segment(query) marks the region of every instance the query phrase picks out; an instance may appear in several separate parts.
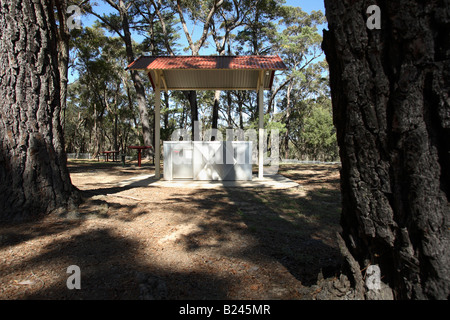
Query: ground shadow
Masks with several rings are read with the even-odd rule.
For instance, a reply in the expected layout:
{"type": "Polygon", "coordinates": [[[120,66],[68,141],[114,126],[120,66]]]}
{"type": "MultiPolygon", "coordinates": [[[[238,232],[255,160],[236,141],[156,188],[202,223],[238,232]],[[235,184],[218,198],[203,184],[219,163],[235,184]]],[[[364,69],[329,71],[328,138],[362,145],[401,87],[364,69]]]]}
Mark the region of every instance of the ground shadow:
{"type": "Polygon", "coordinates": [[[48,236],[55,236],[59,234],[79,227],[81,222],[80,220],[76,221],[54,221],[43,224],[37,223],[36,221],[28,222],[0,223],[0,249],[4,247],[18,245],[23,242],[30,241],[36,238],[48,236]]]}
{"type": "Polygon", "coordinates": [[[70,173],[83,173],[101,171],[113,171],[114,174],[127,176],[128,175],[134,175],[138,173],[145,173],[154,171],[154,165],[145,164],[140,167],[136,166],[136,164],[131,164],[129,161],[124,165],[120,162],[117,161],[113,162],[86,160],[69,160],[67,165],[70,173]]]}
{"type": "MultiPolygon", "coordinates": [[[[334,238],[336,232],[339,228],[339,207],[340,191],[333,189],[324,189],[308,192],[306,196],[293,198],[293,193],[286,190],[278,190],[243,188],[224,188],[213,190],[196,190],[192,192],[191,197],[185,197],[180,209],[188,201],[190,207],[195,209],[183,213],[186,217],[186,224],[191,220],[190,216],[202,214],[203,222],[198,224],[196,230],[184,236],[182,241],[186,250],[190,251],[201,250],[211,245],[205,239],[215,239],[214,246],[220,249],[221,244],[231,240],[234,233],[241,239],[252,237],[257,240],[255,245],[239,251],[230,252],[222,251],[223,255],[231,255],[253,261],[262,255],[270,259],[275,259],[288,269],[290,273],[304,285],[309,286],[317,282],[318,273],[328,277],[338,273],[341,262],[341,257],[334,238]]],[[[175,194],[173,199],[177,199],[175,194]]]]}
{"type": "Polygon", "coordinates": [[[250,192],[238,192],[232,189],[227,189],[232,198],[237,199],[237,206],[242,218],[249,230],[258,240],[263,253],[278,260],[296,278],[301,281],[303,285],[309,286],[315,284],[320,273],[325,277],[329,277],[338,273],[341,262],[341,257],[334,240],[334,230],[338,230],[339,216],[335,201],[339,191],[308,192],[305,197],[289,198],[293,195],[285,190],[250,192]]]}
{"type": "Polygon", "coordinates": [[[120,237],[112,231],[105,228],[90,230],[65,240],[55,241],[43,248],[43,253],[26,260],[21,261],[19,265],[12,266],[2,276],[7,276],[8,272],[25,269],[33,270],[37,278],[39,274],[45,273],[45,267],[51,265],[54,273],[51,282],[42,283],[40,289],[31,292],[25,291],[19,299],[67,299],[76,300],[81,299],[98,300],[157,299],[227,299],[226,279],[219,279],[210,274],[199,272],[174,272],[153,264],[137,259],[138,251],[142,249],[138,243],[132,239],[120,237]],[[73,264],[80,268],[81,289],[67,289],[67,278],[73,274],[67,272],[67,268],[73,264]]]}
{"type": "MultiPolygon", "coordinates": [[[[185,193],[173,192],[165,209],[182,217],[179,224],[192,222],[193,214],[201,217],[194,230],[182,236],[178,242],[188,252],[196,253],[200,250],[214,248],[222,256],[250,261],[256,265],[263,259],[275,261],[285,267],[288,272],[306,286],[314,285],[320,272],[326,277],[338,272],[340,264],[340,254],[333,238],[335,230],[339,229],[340,192],[336,187],[311,189],[301,196],[290,189],[282,190],[243,188],[196,189],[185,193]],[[240,247],[234,245],[233,240],[250,239],[251,245],[240,247]]],[[[36,275],[52,265],[53,280],[42,284],[41,288],[32,292],[24,291],[20,298],[25,299],[136,299],[140,298],[161,299],[227,299],[230,293],[230,284],[236,281],[235,275],[218,275],[205,269],[186,271],[172,270],[154,263],[151,258],[143,260],[141,251],[146,249],[135,239],[122,237],[116,231],[103,227],[78,232],[69,238],[56,240],[42,248],[39,253],[15,265],[10,266],[1,273],[8,275],[16,270],[33,270],[36,275]],[[81,290],[69,290],[66,285],[67,269],[71,265],[78,265],[81,270],[81,290]]],[[[81,219],[47,229],[35,228],[34,232],[24,231],[6,238],[5,245],[13,245],[43,235],[59,234],[81,225],[81,219]]],[[[92,201],[100,201],[96,205],[102,205],[101,196],[116,194],[135,187],[131,184],[126,186],[96,189],[83,191],[92,201]]],[[[129,203],[124,208],[130,211],[137,204],[129,203]]],[[[303,181],[309,177],[302,175],[296,178],[303,181]]],[[[107,203],[111,206],[125,206],[120,204],[107,203]]],[[[327,181],[326,172],[322,178],[327,181]]]]}

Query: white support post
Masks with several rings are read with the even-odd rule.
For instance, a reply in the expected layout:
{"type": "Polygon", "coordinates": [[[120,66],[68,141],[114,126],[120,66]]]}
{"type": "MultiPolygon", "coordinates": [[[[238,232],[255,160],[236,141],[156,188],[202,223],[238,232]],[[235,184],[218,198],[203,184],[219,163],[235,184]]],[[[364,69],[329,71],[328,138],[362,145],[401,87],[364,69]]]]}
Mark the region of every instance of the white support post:
{"type": "Polygon", "coordinates": [[[161,100],[160,94],[161,80],[160,78],[157,82],[155,90],[155,177],[156,179],[160,179],[160,98],[161,100]]]}
{"type": "Polygon", "coordinates": [[[258,177],[259,179],[263,179],[263,169],[264,157],[263,159],[264,153],[264,90],[263,83],[261,83],[259,89],[258,87],[259,115],[259,143],[258,172],[258,177]]]}

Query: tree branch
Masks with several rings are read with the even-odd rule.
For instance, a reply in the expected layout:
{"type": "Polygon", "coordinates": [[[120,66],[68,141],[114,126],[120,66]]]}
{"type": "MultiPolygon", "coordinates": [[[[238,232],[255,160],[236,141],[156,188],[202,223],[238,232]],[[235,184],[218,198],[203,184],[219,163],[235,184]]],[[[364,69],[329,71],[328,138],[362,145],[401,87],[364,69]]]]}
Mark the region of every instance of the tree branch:
{"type": "Polygon", "coordinates": [[[120,10],[117,4],[110,0],[103,0],[106,2],[111,6],[118,11],[120,11],[120,10]]]}
{"type": "Polygon", "coordinates": [[[217,9],[218,8],[223,4],[223,0],[215,0],[215,4],[214,5],[211,9],[208,15],[204,24],[203,31],[202,35],[197,45],[197,49],[196,47],[197,53],[205,41],[206,38],[208,33],[210,23],[213,16],[217,9]]]}
{"type": "Polygon", "coordinates": [[[154,1],[155,0],[151,0],[151,2],[153,5],[155,9],[155,11],[157,15],[160,20],[164,35],[164,40],[166,48],[170,55],[174,56],[174,53],[170,45],[168,38],[168,34],[165,21],[162,15],[160,10],[160,6],[162,6],[161,1],[161,0],[158,1],[159,5],[158,7],[154,1]]]}
{"type": "Polygon", "coordinates": [[[196,45],[195,45],[189,32],[187,26],[182,10],[179,0],[177,0],[177,6],[176,4],[177,11],[179,15],[182,26],[193,55],[197,55],[200,49],[204,43],[206,39],[212,18],[217,9],[222,5],[224,0],[215,0],[214,4],[204,22],[202,34],[199,40],[196,45]]]}
{"type": "Polygon", "coordinates": [[[190,47],[193,54],[194,56],[195,46],[189,32],[187,26],[179,1],[177,0],[176,6],[178,14],[179,14],[180,21],[190,47]]]}
{"type": "Polygon", "coordinates": [[[91,7],[84,8],[85,11],[93,15],[99,19],[110,28],[119,35],[119,37],[123,40],[125,40],[125,38],[118,28],[117,28],[112,24],[104,17],[100,15],[93,11],[92,7],[91,7]]]}

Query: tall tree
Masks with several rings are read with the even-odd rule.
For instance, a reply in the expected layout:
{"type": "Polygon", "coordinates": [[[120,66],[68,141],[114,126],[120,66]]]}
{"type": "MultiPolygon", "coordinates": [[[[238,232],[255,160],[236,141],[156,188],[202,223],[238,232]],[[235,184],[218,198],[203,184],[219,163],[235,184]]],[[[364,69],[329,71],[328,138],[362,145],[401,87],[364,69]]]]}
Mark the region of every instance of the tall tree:
{"type": "MultiPolygon", "coordinates": [[[[72,107],[89,114],[86,129],[93,138],[94,143],[90,148],[95,157],[101,151],[107,149],[119,150],[119,129],[124,119],[119,119],[119,115],[135,117],[129,112],[121,112],[121,108],[126,102],[127,87],[123,84],[130,80],[123,67],[126,63],[123,44],[120,38],[106,36],[102,28],[97,25],[92,28],[86,27],[79,31],[73,40],[76,57],[74,67],[79,76],[76,82],[70,86],[70,99],[72,103],[72,107]],[[105,144],[105,138],[115,143],[105,144]],[[111,130],[107,130],[110,126],[111,130]]],[[[67,118],[67,122],[79,121],[73,118],[67,118]]]]}
{"type": "MultiPolygon", "coordinates": [[[[85,5],[85,10],[100,19],[101,22],[111,31],[116,33],[122,40],[125,46],[126,50],[125,50],[128,62],[129,64],[135,60],[135,51],[133,44],[131,30],[131,17],[129,13],[130,8],[133,4],[133,1],[117,0],[103,0],[107,3],[117,12],[108,16],[99,14],[89,5],[85,5]]],[[[130,70],[131,77],[135,90],[140,114],[142,129],[143,139],[144,145],[153,145],[152,140],[150,123],[146,97],[144,83],[137,71],[130,70]]]]}
{"type": "MultiPolygon", "coordinates": [[[[249,12],[245,17],[242,23],[244,27],[237,33],[236,40],[242,45],[236,49],[240,54],[259,55],[263,55],[268,54],[271,50],[270,42],[269,40],[276,29],[276,25],[275,21],[280,18],[282,4],[286,1],[282,0],[246,0],[244,4],[252,9],[249,12]]],[[[250,99],[256,100],[256,110],[259,110],[259,101],[256,91],[249,92],[250,99]]]]}
{"type": "MultiPolygon", "coordinates": [[[[145,37],[140,46],[143,52],[150,52],[152,56],[163,55],[175,55],[177,45],[176,41],[179,37],[177,30],[176,20],[176,16],[167,1],[157,0],[133,0],[132,11],[135,11],[134,16],[134,24],[133,29],[139,32],[145,37]]],[[[174,128],[173,126],[169,125],[169,114],[173,112],[170,108],[170,100],[169,92],[163,91],[164,98],[162,101],[163,105],[161,111],[163,118],[163,125],[161,135],[161,139],[166,139],[174,128]]]]}
{"type": "MultiPolygon", "coordinates": [[[[181,2],[183,1],[177,0],[174,8],[178,14],[184,33],[190,49],[193,56],[198,56],[201,48],[205,42],[209,32],[211,23],[214,16],[219,7],[223,4],[224,0],[200,1],[196,0],[191,2],[185,0],[186,4],[181,2]],[[186,10],[194,20],[203,22],[202,32],[200,38],[195,43],[188,29],[185,14],[186,10]]],[[[194,122],[199,120],[198,115],[197,95],[196,91],[185,91],[184,93],[190,104],[191,110],[192,134],[192,138],[194,141],[194,122]]]]}
{"type": "MultiPolygon", "coordinates": [[[[219,55],[225,55],[226,52],[231,56],[231,45],[232,31],[240,26],[246,16],[250,11],[250,7],[243,7],[248,2],[244,0],[232,0],[234,1],[227,2],[218,10],[220,19],[217,21],[221,24],[217,29],[215,19],[212,19],[211,24],[211,34],[216,46],[216,50],[219,55]],[[223,28],[223,34],[218,33],[223,28]],[[225,50],[228,44],[228,51],[225,50]]],[[[212,116],[212,129],[218,129],[219,103],[221,92],[220,90],[216,90],[215,92],[212,116]]],[[[229,117],[228,116],[228,121],[230,124],[231,108],[230,102],[231,98],[231,92],[227,90],[227,99],[228,104],[227,108],[229,117]]]]}
{"type": "Polygon", "coordinates": [[[58,48],[53,1],[13,0],[1,0],[0,23],[2,31],[0,35],[0,95],[2,99],[0,110],[0,219],[22,219],[48,213],[61,207],[67,207],[79,200],[77,189],[72,186],[67,166],[60,117],[61,104],[60,97],[60,77],[58,67],[58,48]]]}
{"type": "Polygon", "coordinates": [[[55,0],[55,4],[57,13],[58,23],[57,33],[58,41],[58,66],[60,74],[60,88],[61,108],[63,120],[63,128],[64,126],[64,113],[66,109],[66,102],[68,82],[69,56],[69,47],[70,33],[69,28],[67,24],[67,17],[66,12],[68,5],[66,0],[55,0]]]}
{"type": "Polygon", "coordinates": [[[382,278],[393,288],[396,298],[421,299],[448,299],[450,292],[449,210],[450,188],[450,107],[448,98],[450,94],[450,7],[448,1],[377,0],[381,15],[368,9],[375,1],[356,0],[325,0],[329,31],[325,31],[323,45],[330,68],[331,95],[342,164],[341,183],[343,200],[341,222],[343,229],[342,236],[351,254],[363,268],[369,264],[379,264],[382,278]],[[372,19],[379,19],[381,29],[372,28],[372,19]]]}
{"type": "Polygon", "coordinates": [[[271,48],[267,45],[271,32],[276,29],[275,21],[280,18],[280,10],[285,0],[245,0],[242,5],[252,9],[245,16],[243,22],[244,28],[240,30],[237,36],[237,40],[241,42],[242,46],[241,50],[244,54],[259,55],[267,54],[270,49],[271,48]]]}

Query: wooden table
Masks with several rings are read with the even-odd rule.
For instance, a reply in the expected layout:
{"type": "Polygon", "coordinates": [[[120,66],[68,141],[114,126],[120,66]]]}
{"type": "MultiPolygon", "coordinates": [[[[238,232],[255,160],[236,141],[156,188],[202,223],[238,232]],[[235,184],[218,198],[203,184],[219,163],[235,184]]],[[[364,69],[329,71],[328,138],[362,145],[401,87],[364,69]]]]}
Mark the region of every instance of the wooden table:
{"type": "Polygon", "coordinates": [[[117,153],[118,155],[119,151],[104,151],[101,153],[106,154],[106,160],[108,163],[109,159],[109,155],[112,154],[112,161],[115,161],[117,157],[116,156],[117,153]]]}
{"type": "Polygon", "coordinates": [[[128,146],[129,149],[134,149],[138,150],[138,167],[141,167],[141,151],[145,149],[151,149],[154,147],[150,146],[128,146]]]}

